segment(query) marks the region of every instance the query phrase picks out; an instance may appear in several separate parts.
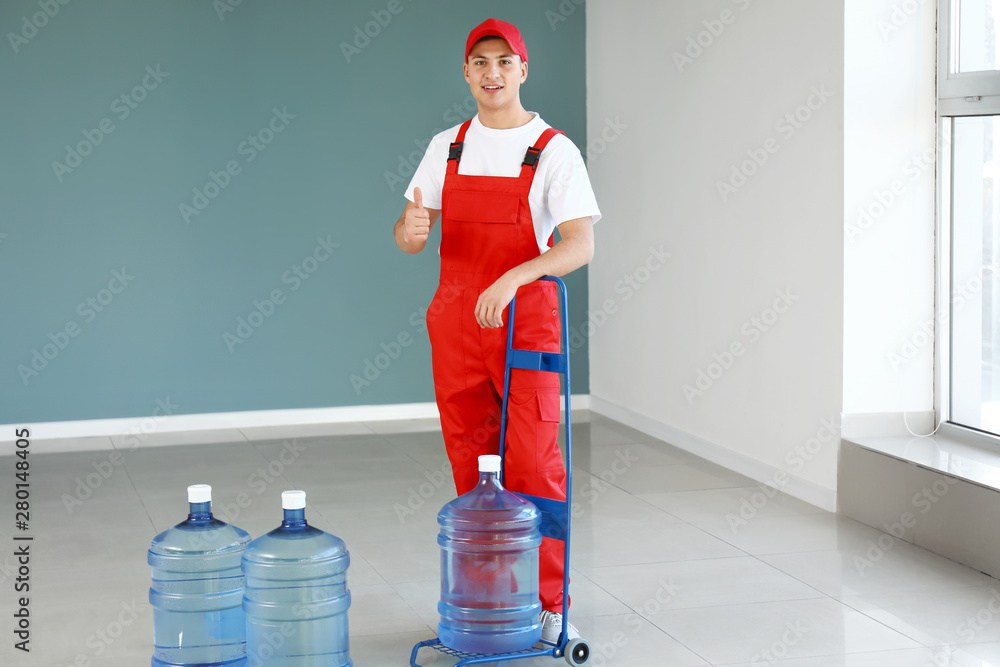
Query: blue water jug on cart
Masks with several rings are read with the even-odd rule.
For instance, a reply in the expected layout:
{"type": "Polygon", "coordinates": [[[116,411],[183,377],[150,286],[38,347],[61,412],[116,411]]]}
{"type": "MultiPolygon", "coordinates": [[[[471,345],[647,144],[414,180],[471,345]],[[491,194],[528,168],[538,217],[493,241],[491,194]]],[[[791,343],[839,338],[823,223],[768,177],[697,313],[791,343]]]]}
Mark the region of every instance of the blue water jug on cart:
{"type": "Polygon", "coordinates": [[[151,568],[152,582],[148,600],[153,608],[154,650],[151,667],[211,666],[244,667],[246,663],[245,620],[242,604],[244,581],[240,564],[244,549],[251,539],[247,532],[214,518],[211,512],[211,486],[203,484],[188,486],[189,514],[187,520],[161,533],[154,538],[148,551],[148,562],[151,568]]]}
{"type": "Polygon", "coordinates": [[[306,495],[304,491],[284,491],[281,496],[284,516],[281,526],[256,539],[247,546],[242,563],[247,580],[243,603],[247,621],[247,645],[248,667],[351,667],[348,639],[348,610],[352,601],[346,580],[350,554],[340,538],[307,524],[304,513],[306,495]]]}
{"type": "Polygon", "coordinates": [[[501,653],[523,650],[536,644],[541,637],[539,587],[540,512],[531,502],[503,488],[499,478],[500,456],[479,456],[480,481],[475,488],[444,506],[437,517],[440,529],[438,540],[441,549],[441,592],[438,633],[441,643],[454,650],[473,653],[501,653]]]}

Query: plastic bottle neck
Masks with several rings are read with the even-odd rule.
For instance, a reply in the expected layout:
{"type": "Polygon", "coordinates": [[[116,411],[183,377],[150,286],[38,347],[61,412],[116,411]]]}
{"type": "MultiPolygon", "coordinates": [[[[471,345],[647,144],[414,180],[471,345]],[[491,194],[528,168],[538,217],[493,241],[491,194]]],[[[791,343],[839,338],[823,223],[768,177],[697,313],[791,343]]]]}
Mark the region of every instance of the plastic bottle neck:
{"type": "Polygon", "coordinates": [[[307,525],[304,514],[304,508],[298,509],[283,509],[284,514],[282,524],[283,527],[302,527],[307,525]]]}
{"type": "Polygon", "coordinates": [[[499,473],[495,472],[485,472],[481,471],[478,486],[482,487],[486,486],[497,487],[502,487],[499,476],[499,473]]]}
{"type": "Polygon", "coordinates": [[[208,502],[189,503],[189,510],[188,521],[204,521],[211,520],[213,517],[211,511],[211,501],[206,501],[208,502]]]}

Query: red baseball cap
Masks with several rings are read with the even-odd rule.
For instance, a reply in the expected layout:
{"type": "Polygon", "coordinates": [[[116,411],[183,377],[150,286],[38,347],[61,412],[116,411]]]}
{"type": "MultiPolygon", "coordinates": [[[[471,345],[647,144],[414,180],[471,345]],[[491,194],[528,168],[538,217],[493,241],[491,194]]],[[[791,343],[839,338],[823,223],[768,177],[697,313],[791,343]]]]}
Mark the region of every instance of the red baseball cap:
{"type": "Polygon", "coordinates": [[[466,61],[474,44],[484,37],[493,36],[503,38],[524,63],[528,61],[527,50],[519,30],[512,24],[496,19],[488,19],[472,30],[468,37],[465,50],[466,61]]]}

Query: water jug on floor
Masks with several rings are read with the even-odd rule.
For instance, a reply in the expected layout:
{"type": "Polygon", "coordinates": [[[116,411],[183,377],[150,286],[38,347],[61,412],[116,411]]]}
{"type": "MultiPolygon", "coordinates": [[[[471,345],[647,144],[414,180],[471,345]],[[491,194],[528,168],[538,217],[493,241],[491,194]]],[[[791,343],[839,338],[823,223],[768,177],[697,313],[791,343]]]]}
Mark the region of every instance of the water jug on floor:
{"type": "Polygon", "coordinates": [[[439,640],[448,648],[471,653],[490,653],[513,652],[533,646],[541,637],[539,587],[540,512],[531,502],[503,488],[499,479],[500,456],[479,456],[480,480],[475,488],[444,506],[437,517],[440,529],[438,540],[441,549],[441,593],[438,632],[439,640]]]}
{"type": "Polygon", "coordinates": [[[188,486],[189,514],[187,520],[159,534],[153,539],[147,555],[152,577],[149,600],[153,608],[154,650],[151,667],[211,666],[242,667],[246,666],[245,620],[242,604],[244,582],[240,560],[251,537],[247,532],[214,518],[211,512],[211,487],[204,484],[188,486]]]}
{"type": "Polygon", "coordinates": [[[256,539],[247,546],[242,563],[247,580],[243,603],[247,619],[247,647],[248,667],[351,667],[348,640],[348,610],[352,601],[346,580],[350,554],[340,538],[309,525],[305,518],[305,491],[284,491],[281,496],[284,516],[281,526],[256,539]]]}

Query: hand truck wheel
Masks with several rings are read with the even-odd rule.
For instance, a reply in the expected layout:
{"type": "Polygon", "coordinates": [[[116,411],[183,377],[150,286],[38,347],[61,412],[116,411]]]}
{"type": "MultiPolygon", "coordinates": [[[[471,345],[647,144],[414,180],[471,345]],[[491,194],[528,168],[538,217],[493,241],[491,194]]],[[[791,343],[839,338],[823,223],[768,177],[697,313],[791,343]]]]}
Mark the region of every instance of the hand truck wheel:
{"type": "Polygon", "coordinates": [[[589,643],[585,640],[581,638],[576,638],[567,643],[565,650],[565,659],[571,665],[578,667],[585,665],[589,662],[591,652],[590,651],[589,643]]]}

